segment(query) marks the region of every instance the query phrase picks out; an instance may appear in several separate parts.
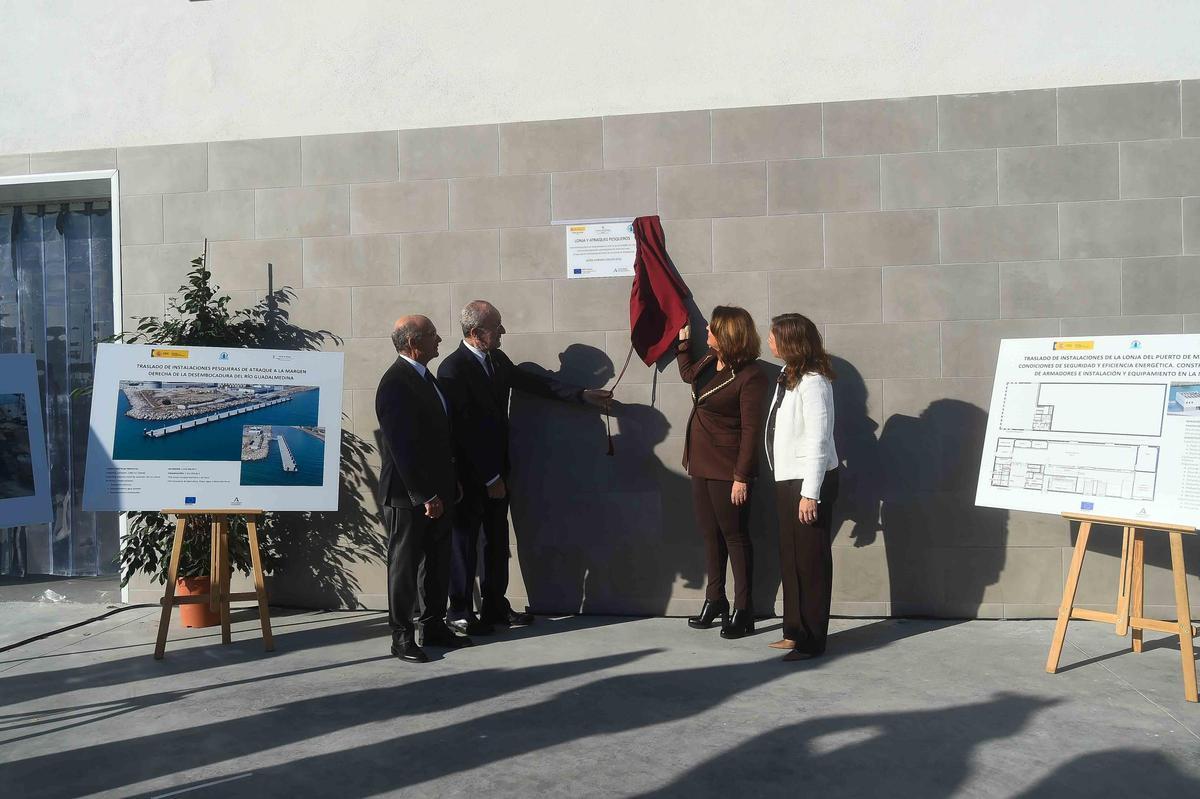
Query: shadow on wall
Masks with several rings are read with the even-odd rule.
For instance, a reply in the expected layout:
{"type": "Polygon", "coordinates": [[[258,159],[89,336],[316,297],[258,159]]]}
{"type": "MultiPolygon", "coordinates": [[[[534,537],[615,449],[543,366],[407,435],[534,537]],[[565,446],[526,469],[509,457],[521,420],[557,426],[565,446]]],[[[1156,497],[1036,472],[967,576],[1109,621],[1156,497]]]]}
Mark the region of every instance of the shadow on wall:
{"type": "MultiPolygon", "coordinates": [[[[680,589],[702,591],[705,581],[703,550],[692,507],[690,481],[677,463],[663,463],[661,445],[670,435],[683,436],[654,405],[613,403],[615,456],[608,457],[605,418],[593,408],[548,401],[515,391],[511,402],[511,518],[530,608],[539,613],[663,615],[680,589]]],[[[933,402],[918,416],[892,415],[877,439],[878,424],[868,414],[868,386],[852,364],[835,356],[836,439],[843,466],[837,528],[848,526],[853,547],[884,546],[892,615],[976,616],[1004,567],[1008,512],[974,506],[974,493],[987,417],[979,407],[948,398],[933,402]]],[[[357,544],[337,557],[383,560],[383,538],[376,513],[366,510],[361,499],[377,478],[366,466],[366,450],[346,460],[357,476],[343,480],[343,508],[362,508],[362,518],[327,520],[280,539],[279,548],[291,548],[283,565],[301,563],[305,571],[276,575],[284,596],[312,596],[312,585],[319,585],[322,606],[355,607],[348,570],[328,563],[333,541],[351,539],[357,544]]],[[[772,615],[779,589],[778,540],[773,481],[760,454],[760,480],[753,486],[751,527],[755,548],[755,607],[760,615],[772,615]]],[[[614,362],[599,348],[574,343],[560,354],[557,371],[526,362],[520,367],[587,388],[608,386],[614,376],[614,362]]],[[[779,367],[761,362],[773,381],[779,367]]],[[[669,356],[659,367],[673,369],[669,356]]]]}
{"type": "MultiPolygon", "coordinates": [[[[774,616],[777,601],[781,604],[781,583],[779,530],[774,477],[766,459],[765,446],[759,446],[758,479],[751,487],[751,498],[752,502],[750,523],[751,537],[754,549],[753,564],[754,591],[752,599],[756,616],[774,616]]],[[[767,376],[769,389],[766,393],[763,414],[764,421],[767,417],[781,368],[773,363],[760,360],[758,364],[767,376]]],[[[699,536],[697,532],[696,541],[699,545],[699,536]]]]}
{"type": "Polygon", "coordinates": [[[273,604],[320,608],[361,608],[358,596],[363,592],[354,571],[359,563],[386,563],[386,535],[382,529],[378,501],[378,475],[369,460],[379,447],[343,428],[341,435],[341,466],[339,474],[339,510],[330,512],[294,512],[273,514],[272,523],[264,532],[264,568],[269,572],[268,589],[273,604]]]}
{"type": "MultiPolygon", "coordinates": [[[[512,486],[511,513],[521,566],[531,608],[540,613],[576,613],[664,615],[678,588],[702,591],[705,584],[703,545],[695,524],[690,480],[677,463],[664,463],[657,449],[670,435],[683,436],[684,430],[673,430],[666,416],[653,405],[613,403],[614,455],[608,457],[605,418],[592,409],[572,407],[514,392],[511,407],[512,486]]],[[[760,452],[760,480],[753,486],[751,527],[755,546],[755,608],[771,616],[779,586],[778,535],[774,512],[773,483],[760,452]]],[[[588,388],[601,388],[612,380],[614,369],[608,355],[596,348],[575,343],[560,354],[560,369],[552,373],[530,362],[520,367],[588,388]]],[[[763,363],[773,380],[778,367],[763,363]]]]}
{"type": "Polygon", "coordinates": [[[1008,511],[975,506],[974,497],[988,414],[976,406],[959,400],[941,399],[934,401],[916,418],[896,414],[887,420],[879,443],[884,477],[880,517],[888,568],[892,615],[978,616],[986,599],[999,603],[1001,598],[987,596],[988,588],[997,583],[1005,565],[1008,533],[1008,511]]]}
{"type": "Polygon", "coordinates": [[[868,389],[858,370],[843,359],[831,355],[832,364],[837,378],[833,383],[835,411],[835,444],[840,461],[839,494],[836,504],[834,528],[836,532],[845,521],[851,524],[850,537],[857,546],[868,546],[875,542],[879,532],[879,512],[882,480],[877,433],[879,426],[870,416],[868,408],[868,389]]]}
{"type": "MultiPolygon", "coordinates": [[[[614,403],[614,456],[608,456],[605,418],[594,409],[548,401],[515,391],[511,403],[512,490],[511,513],[521,566],[531,609],[544,613],[663,614],[679,580],[693,589],[703,583],[703,561],[689,530],[679,522],[691,518],[689,485],[685,477],[663,464],[655,450],[672,432],[665,414],[651,406],[614,403]]],[[[532,362],[519,367],[587,388],[602,388],[614,378],[613,361],[599,348],[574,343],[559,355],[560,369],[551,373],[532,362]]]]}
{"type": "Polygon", "coordinates": [[[953,399],[934,400],[916,417],[896,413],[887,419],[879,439],[867,411],[868,389],[860,374],[849,362],[835,357],[836,442],[845,466],[838,515],[850,523],[850,537],[855,547],[873,546],[881,535],[886,559],[891,616],[975,617],[986,601],[1001,603],[1001,598],[988,596],[988,588],[997,583],[1005,565],[1008,524],[1008,511],[975,506],[974,497],[987,420],[986,412],[973,404],[953,399]]]}
{"type": "MultiPolygon", "coordinates": [[[[1077,604],[1091,604],[1088,597],[1101,599],[1099,604],[1115,606],[1117,599],[1117,577],[1122,550],[1123,529],[1118,526],[1097,524],[1092,527],[1076,600],[1077,604]],[[1097,571],[1106,576],[1111,575],[1111,589],[1096,598],[1089,589],[1099,577],[1097,571]]],[[[1171,608],[1164,613],[1156,612],[1168,619],[1175,619],[1175,600],[1171,573],[1172,567],[1168,535],[1160,530],[1143,533],[1145,569],[1145,601],[1147,605],[1165,605],[1171,608]]],[[[1189,575],[1200,575],[1200,535],[1183,534],[1182,539],[1185,569],[1189,575]]],[[[1072,521],[1070,525],[1070,541],[1072,548],[1078,540],[1079,523],[1072,521]]],[[[1193,609],[1192,618],[1196,618],[1195,609],[1200,601],[1195,591],[1189,590],[1189,601],[1193,609]]],[[[1178,649],[1177,639],[1172,638],[1173,644],[1178,649]]]]}

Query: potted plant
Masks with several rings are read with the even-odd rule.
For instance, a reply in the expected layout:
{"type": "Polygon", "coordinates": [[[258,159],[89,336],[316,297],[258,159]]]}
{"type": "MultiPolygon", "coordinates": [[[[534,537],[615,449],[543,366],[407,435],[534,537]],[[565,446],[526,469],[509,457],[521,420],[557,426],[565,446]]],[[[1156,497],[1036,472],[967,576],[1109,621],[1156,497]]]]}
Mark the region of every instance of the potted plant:
{"type": "MultiPolygon", "coordinates": [[[[220,293],[207,266],[207,240],[202,254],[191,261],[192,267],[178,295],[170,299],[165,317],[138,317],[137,330],[112,337],[121,343],[314,350],[328,339],[340,344],[340,339],[327,331],[308,331],[290,323],[285,306],[296,296],[289,287],[271,291],[255,306],[235,311],[229,309],[230,297],[220,293]]],[[[123,587],[138,573],[148,573],[158,584],[166,581],[175,526],[165,514],[154,512],[130,512],[128,528],[118,557],[123,587]]],[[[176,588],[176,595],[207,594],[210,588],[210,532],[206,524],[195,517],[187,519],[176,588]]],[[[244,522],[231,522],[229,548],[230,568],[249,575],[252,564],[244,522]]],[[[211,626],[219,621],[207,604],[188,604],[181,607],[181,619],[186,627],[211,626]]],[[[272,529],[272,517],[268,513],[259,526],[264,562],[270,564],[279,560],[272,529]]],[[[343,453],[349,445],[352,465],[364,463],[360,440],[343,436],[343,453]]]]}

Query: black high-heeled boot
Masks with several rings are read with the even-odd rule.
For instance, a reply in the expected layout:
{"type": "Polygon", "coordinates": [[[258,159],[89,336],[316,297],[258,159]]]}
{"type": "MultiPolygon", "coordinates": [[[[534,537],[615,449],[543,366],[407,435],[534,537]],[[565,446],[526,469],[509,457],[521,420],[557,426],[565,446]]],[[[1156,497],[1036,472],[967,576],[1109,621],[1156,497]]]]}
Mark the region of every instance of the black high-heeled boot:
{"type": "Polygon", "coordinates": [[[748,609],[735,609],[730,619],[722,625],[720,633],[722,638],[731,639],[737,639],[754,632],[754,619],[752,611],[748,609]]]}
{"type": "Polygon", "coordinates": [[[697,629],[707,629],[713,626],[713,622],[719,615],[723,628],[727,622],[729,613],[728,600],[722,599],[714,601],[705,600],[699,616],[688,617],[688,626],[697,629]]]}

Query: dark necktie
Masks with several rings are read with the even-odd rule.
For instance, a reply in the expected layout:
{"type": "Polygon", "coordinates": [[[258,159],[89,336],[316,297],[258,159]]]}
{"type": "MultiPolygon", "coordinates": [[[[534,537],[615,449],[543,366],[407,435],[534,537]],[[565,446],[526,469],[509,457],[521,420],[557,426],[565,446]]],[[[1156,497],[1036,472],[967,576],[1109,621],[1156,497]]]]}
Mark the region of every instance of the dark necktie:
{"type": "Polygon", "coordinates": [[[766,427],[766,446],[773,447],[776,419],[786,388],[781,376],[780,380],[777,385],[766,427]]]}
{"type": "Polygon", "coordinates": [[[490,378],[494,378],[495,372],[491,352],[488,351],[484,353],[484,359],[485,371],[490,378]]]}
{"type": "Polygon", "coordinates": [[[432,385],[439,400],[439,405],[443,407],[443,411],[447,413],[447,408],[445,404],[444,396],[441,391],[439,383],[431,370],[427,369],[426,368],[424,376],[426,381],[432,385]]]}

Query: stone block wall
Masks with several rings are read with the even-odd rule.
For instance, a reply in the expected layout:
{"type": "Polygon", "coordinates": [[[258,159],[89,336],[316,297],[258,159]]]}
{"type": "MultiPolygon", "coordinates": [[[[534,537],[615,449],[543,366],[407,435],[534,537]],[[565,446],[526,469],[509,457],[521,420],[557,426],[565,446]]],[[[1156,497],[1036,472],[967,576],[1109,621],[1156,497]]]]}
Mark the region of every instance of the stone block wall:
{"type": "MultiPolygon", "coordinates": [[[[457,344],[456,311],[468,299],[489,298],[501,308],[508,331],[503,348],[516,360],[590,387],[610,384],[627,354],[628,282],[623,279],[566,280],[563,220],[660,214],[670,252],[704,312],[719,303],[745,306],[764,330],[772,314],[797,310],[818,321],[837,360],[838,442],[846,466],[835,547],[835,613],[1002,617],[1053,615],[1060,595],[1073,534],[1059,518],[974,508],[973,495],[998,340],[1005,337],[1200,332],[1200,80],[1154,83],[653,114],[0,157],[0,171],[19,173],[116,166],[120,170],[124,315],[160,314],[207,236],[216,280],[242,304],[262,295],[269,260],[279,282],[297,289],[294,320],[344,337],[348,428],[374,441],[374,386],[394,354],[387,336],[396,316],[420,311],[435,320],[450,349],[457,344]]],[[[694,611],[702,598],[702,560],[680,456],[690,397],[672,365],[659,373],[634,361],[617,395],[624,407],[613,423],[617,455],[607,458],[604,419],[587,410],[520,397],[514,401],[514,599],[540,610],[670,614],[694,611]]],[[[769,607],[779,589],[769,481],[754,490],[759,608],[769,607]]],[[[1085,569],[1081,598],[1102,605],[1114,596],[1119,536],[1109,533],[1085,569]]],[[[384,607],[384,567],[374,560],[351,567],[352,592],[369,607],[384,607]]],[[[1148,595],[1152,612],[1173,613],[1165,551],[1152,543],[1148,595]]],[[[302,578],[279,576],[278,594],[293,602],[317,601],[302,578]]],[[[1193,598],[1200,608],[1200,548],[1190,546],[1193,598]]]]}

